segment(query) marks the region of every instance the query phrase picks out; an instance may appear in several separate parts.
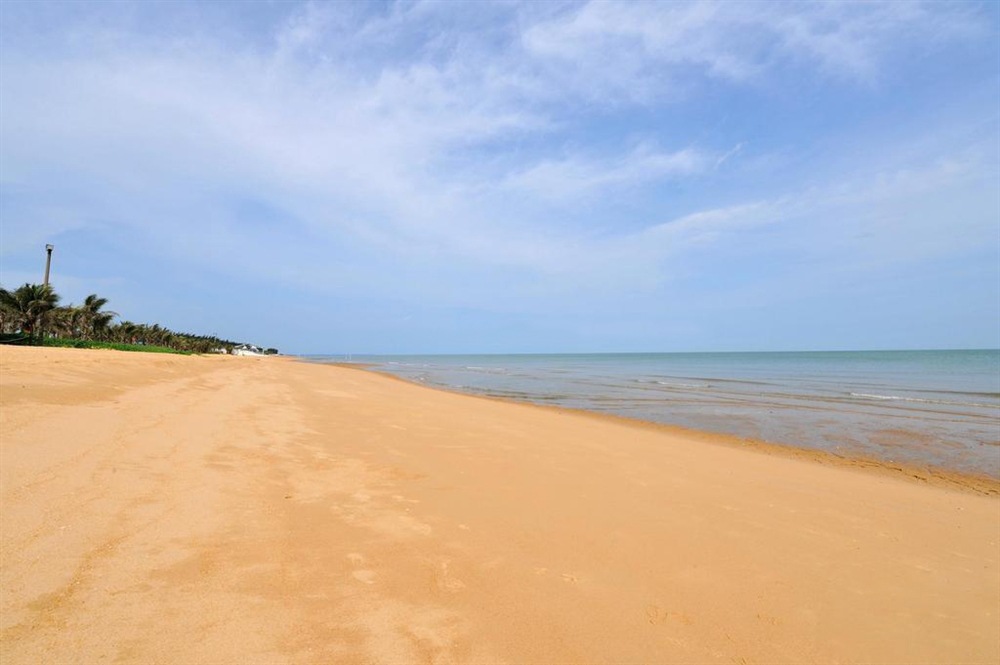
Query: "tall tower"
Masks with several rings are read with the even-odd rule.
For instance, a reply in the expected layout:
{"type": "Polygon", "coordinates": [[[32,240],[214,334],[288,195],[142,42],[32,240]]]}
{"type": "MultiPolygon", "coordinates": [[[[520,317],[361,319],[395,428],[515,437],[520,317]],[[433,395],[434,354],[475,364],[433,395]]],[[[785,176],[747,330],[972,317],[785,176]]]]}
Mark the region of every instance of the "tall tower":
{"type": "Polygon", "coordinates": [[[49,280],[52,252],[55,247],[51,244],[46,244],[46,248],[47,254],[45,270],[44,277],[44,286],[49,286],[49,280]]]}

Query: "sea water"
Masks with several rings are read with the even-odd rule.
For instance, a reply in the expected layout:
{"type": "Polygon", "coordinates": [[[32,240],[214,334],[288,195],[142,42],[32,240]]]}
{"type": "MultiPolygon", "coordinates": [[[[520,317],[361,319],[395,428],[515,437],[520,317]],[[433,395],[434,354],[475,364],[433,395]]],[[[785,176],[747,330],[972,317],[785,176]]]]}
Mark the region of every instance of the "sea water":
{"type": "MultiPolygon", "coordinates": [[[[588,410],[860,457],[981,474],[1000,479],[1000,350],[933,350],[919,351],[792,352],[353,356],[351,360],[422,384],[474,394],[588,410]]],[[[310,356],[308,360],[344,362],[344,356],[310,356]]]]}

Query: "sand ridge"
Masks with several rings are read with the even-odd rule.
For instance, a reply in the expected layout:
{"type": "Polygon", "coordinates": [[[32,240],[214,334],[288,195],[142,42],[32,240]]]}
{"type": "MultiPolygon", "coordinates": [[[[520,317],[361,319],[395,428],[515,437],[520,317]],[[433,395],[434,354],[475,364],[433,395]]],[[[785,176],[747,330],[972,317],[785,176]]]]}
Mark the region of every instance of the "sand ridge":
{"type": "Polygon", "coordinates": [[[692,435],[431,390],[369,373],[269,358],[181,357],[119,352],[0,347],[0,660],[5,663],[63,662],[470,663],[604,662],[608,663],[999,662],[1000,658],[1000,499],[730,446],[707,445],[692,435]]]}

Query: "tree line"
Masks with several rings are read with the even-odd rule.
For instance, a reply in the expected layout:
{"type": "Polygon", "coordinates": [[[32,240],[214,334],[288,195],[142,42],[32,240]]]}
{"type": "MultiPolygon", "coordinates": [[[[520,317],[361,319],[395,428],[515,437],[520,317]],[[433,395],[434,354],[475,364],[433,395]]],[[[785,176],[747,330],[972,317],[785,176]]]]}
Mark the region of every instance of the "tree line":
{"type": "MultiPolygon", "coordinates": [[[[79,346],[98,346],[133,345],[147,347],[158,347],[187,353],[232,352],[239,343],[209,335],[199,335],[173,331],[158,324],[151,325],[124,320],[116,322],[119,313],[104,309],[109,300],[92,293],[79,305],[59,306],[60,297],[51,286],[27,283],[13,290],[0,288],[0,332],[6,340],[30,344],[79,346]]],[[[267,349],[268,353],[277,353],[277,349],[267,349]]]]}

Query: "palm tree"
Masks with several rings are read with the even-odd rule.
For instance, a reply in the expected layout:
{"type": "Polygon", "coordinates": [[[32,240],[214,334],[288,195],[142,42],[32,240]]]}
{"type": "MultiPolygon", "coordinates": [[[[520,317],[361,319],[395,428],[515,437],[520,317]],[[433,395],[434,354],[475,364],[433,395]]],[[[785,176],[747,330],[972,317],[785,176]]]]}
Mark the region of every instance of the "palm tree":
{"type": "Polygon", "coordinates": [[[0,307],[7,311],[15,327],[28,335],[33,343],[36,332],[40,332],[45,323],[48,313],[55,308],[60,298],[49,285],[43,285],[26,283],[12,292],[0,287],[0,307]]]}
{"type": "Polygon", "coordinates": [[[116,325],[109,327],[108,332],[108,336],[111,340],[123,343],[135,343],[135,337],[138,327],[135,323],[126,320],[121,322],[116,325]]]}
{"type": "Polygon", "coordinates": [[[161,345],[165,343],[166,338],[170,333],[170,331],[155,323],[151,326],[146,327],[144,343],[154,345],[161,345]]]}
{"type": "Polygon", "coordinates": [[[109,326],[118,313],[110,311],[102,311],[102,307],[107,304],[108,299],[99,297],[95,294],[90,294],[85,299],[84,303],[80,307],[82,323],[85,331],[85,335],[93,339],[98,339],[104,336],[109,330],[109,326]]]}
{"type": "Polygon", "coordinates": [[[46,316],[47,320],[47,329],[59,336],[75,338],[79,336],[81,313],[79,308],[71,305],[67,307],[57,307],[49,311],[46,316]]]}

